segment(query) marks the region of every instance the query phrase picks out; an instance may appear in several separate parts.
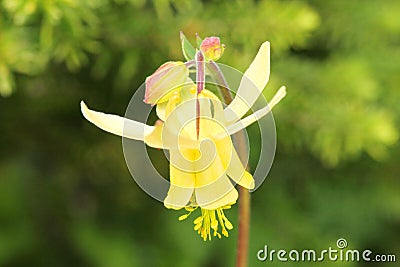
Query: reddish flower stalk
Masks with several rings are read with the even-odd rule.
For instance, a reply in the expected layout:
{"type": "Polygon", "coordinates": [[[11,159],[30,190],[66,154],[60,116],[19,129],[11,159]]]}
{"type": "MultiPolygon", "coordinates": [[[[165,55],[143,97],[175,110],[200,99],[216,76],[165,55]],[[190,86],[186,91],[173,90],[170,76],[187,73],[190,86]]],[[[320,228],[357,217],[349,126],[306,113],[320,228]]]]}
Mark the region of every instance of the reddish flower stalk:
{"type": "MultiPolygon", "coordinates": [[[[238,239],[236,261],[236,267],[246,267],[248,262],[248,248],[250,225],[250,218],[251,204],[250,194],[249,190],[241,186],[238,186],[239,192],[239,223],[238,228],[239,234],[238,239]]],[[[229,89],[229,86],[222,72],[217,63],[211,60],[207,67],[212,74],[223,97],[225,104],[229,105],[233,99],[232,95],[229,89]]],[[[240,158],[246,158],[248,153],[246,145],[245,136],[242,131],[235,135],[235,139],[238,146],[237,149],[240,158]]],[[[245,168],[248,169],[248,166],[245,168]]]]}
{"type": "Polygon", "coordinates": [[[197,88],[196,109],[196,127],[197,139],[199,139],[200,123],[200,105],[199,101],[198,96],[203,90],[205,86],[205,65],[204,56],[201,50],[200,50],[198,51],[197,51],[195,56],[196,66],[196,84],[197,88]]]}

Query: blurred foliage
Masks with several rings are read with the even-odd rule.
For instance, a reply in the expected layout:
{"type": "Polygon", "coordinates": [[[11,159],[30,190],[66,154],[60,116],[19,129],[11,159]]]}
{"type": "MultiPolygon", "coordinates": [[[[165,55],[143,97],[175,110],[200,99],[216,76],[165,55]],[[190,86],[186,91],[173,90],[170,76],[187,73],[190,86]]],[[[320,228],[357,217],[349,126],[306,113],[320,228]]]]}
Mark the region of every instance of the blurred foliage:
{"type": "MultiPolygon", "coordinates": [[[[0,134],[0,266],[233,266],[237,231],[228,239],[205,243],[193,232],[191,222],[178,222],[177,218],[181,213],[168,210],[142,192],[130,177],[123,158],[120,139],[104,133],[83,120],[79,110],[79,100],[84,99],[96,109],[122,114],[134,91],[159,65],[168,60],[183,60],[179,42],[179,31],[183,30],[193,42],[196,31],[202,36],[218,35],[227,47],[221,62],[243,70],[248,66],[262,41],[269,40],[272,46],[272,77],[265,93],[269,98],[282,83],[288,87],[288,95],[275,111],[278,139],[276,160],[266,183],[254,193],[251,231],[250,266],[264,266],[256,258],[256,252],[266,244],[274,248],[325,249],[341,237],[347,238],[350,248],[370,249],[382,253],[396,253],[400,258],[400,194],[399,167],[400,79],[400,1],[323,1],[319,0],[291,1],[87,0],[1,0],[0,5],[0,95],[0,134]]],[[[336,262],[336,266],[365,266],[361,263],[336,262]]],[[[229,214],[237,226],[237,205],[229,214]]],[[[317,266],[331,266],[330,261],[317,266]]]]}

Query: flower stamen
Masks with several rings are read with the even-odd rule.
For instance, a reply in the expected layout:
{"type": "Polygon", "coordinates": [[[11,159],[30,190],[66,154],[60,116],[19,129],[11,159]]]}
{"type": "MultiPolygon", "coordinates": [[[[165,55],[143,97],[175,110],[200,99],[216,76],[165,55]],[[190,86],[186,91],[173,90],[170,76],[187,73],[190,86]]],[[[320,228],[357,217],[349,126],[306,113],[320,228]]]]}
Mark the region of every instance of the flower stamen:
{"type": "Polygon", "coordinates": [[[189,212],[186,214],[182,215],[177,219],[180,221],[184,220],[189,217],[191,213],[197,209],[197,207],[185,207],[185,211],[186,210],[189,212]]]}
{"type": "MultiPolygon", "coordinates": [[[[227,237],[229,236],[228,231],[233,229],[233,226],[224,213],[223,209],[229,209],[232,207],[228,205],[212,210],[210,210],[201,208],[201,215],[193,221],[194,225],[194,230],[202,237],[204,241],[211,240],[212,236],[220,238],[223,236],[227,237]],[[218,231],[221,225],[221,233],[218,231]],[[213,231],[212,235],[211,233],[212,229],[213,231]]],[[[193,208],[190,212],[179,217],[179,220],[184,220],[189,217],[189,215],[197,208],[193,208]]]]}

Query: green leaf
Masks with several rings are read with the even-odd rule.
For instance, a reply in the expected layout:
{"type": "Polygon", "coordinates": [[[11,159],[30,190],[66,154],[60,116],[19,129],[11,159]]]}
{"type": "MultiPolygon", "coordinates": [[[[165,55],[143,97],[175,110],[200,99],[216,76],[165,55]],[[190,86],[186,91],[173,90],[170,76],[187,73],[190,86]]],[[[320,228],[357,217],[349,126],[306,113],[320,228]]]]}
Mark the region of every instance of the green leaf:
{"type": "Polygon", "coordinates": [[[197,45],[200,49],[201,43],[202,45],[203,40],[199,35],[199,34],[196,33],[196,39],[197,45]]]}
{"type": "Polygon", "coordinates": [[[194,59],[196,51],[195,49],[183,33],[181,30],[180,34],[182,50],[184,56],[187,61],[192,60],[194,59]]]}

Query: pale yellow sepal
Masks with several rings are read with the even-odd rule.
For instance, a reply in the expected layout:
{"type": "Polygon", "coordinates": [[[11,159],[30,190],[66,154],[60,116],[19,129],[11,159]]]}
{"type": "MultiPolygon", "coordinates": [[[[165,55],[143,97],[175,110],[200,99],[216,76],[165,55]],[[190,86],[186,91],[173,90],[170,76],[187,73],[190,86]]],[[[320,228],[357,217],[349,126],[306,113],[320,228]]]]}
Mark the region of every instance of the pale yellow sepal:
{"type": "MultiPolygon", "coordinates": [[[[270,113],[275,106],[286,96],[286,87],[282,86],[274,96],[268,104],[268,105],[261,109],[248,116],[240,121],[228,126],[227,130],[230,135],[234,134],[247,127],[253,123],[259,120],[263,117],[270,113]]],[[[223,134],[221,134],[221,137],[223,137],[223,134]]]]}
{"type": "Polygon", "coordinates": [[[270,43],[267,41],[262,44],[256,56],[253,61],[245,72],[240,83],[236,96],[232,102],[228,106],[225,110],[225,116],[228,122],[232,122],[236,121],[245,115],[261,94],[264,88],[268,82],[270,73],[270,43]]]}
{"type": "Polygon", "coordinates": [[[89,109],[85,103],[82,100],[80,104],[82,114],[87,120],[103,130],[116,135],[121,136],[132,139],[139,140],[144,140],[145,136],[150,134],[155,128],[155,127],[147,125],[143,123],[121,117],[117,115],[110,114],[106,114],[101,112],[94,111],[89,109]]]}

